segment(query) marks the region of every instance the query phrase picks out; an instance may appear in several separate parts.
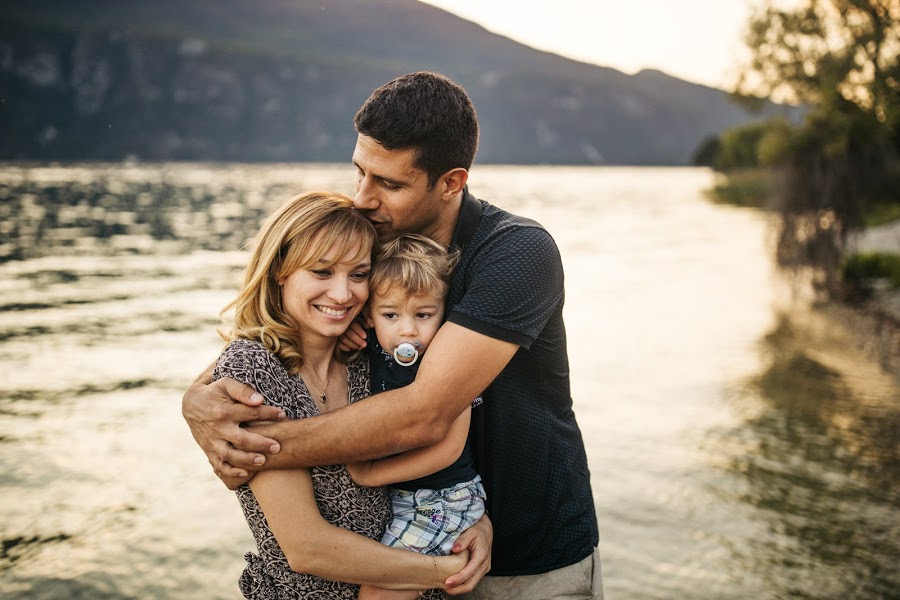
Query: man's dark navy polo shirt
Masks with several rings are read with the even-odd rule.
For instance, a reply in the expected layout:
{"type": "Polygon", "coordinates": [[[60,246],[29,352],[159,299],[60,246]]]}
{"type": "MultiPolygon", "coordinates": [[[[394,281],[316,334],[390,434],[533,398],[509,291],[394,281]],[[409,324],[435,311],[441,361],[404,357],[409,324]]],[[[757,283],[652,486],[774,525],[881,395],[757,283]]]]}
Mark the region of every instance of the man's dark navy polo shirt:
{"type": "Polygon", "coordinates": [[[535,575],[573,564],[589,555],[598,542],[598,530],[583,440],[572,409],[565,330],[563,321],[564,279],[560,254],[552,237],[536,222],[514,215],[475,198],[466,190],[452,245],[460,250],[460,259],[453,276],[447,298],[447,320],[474,331],[521,346],[512,359],[482,395],[484,403],[473,409],[470,433],[477,468],[486,489],[488,510],[494,527],[491,576],[535,575]]]}

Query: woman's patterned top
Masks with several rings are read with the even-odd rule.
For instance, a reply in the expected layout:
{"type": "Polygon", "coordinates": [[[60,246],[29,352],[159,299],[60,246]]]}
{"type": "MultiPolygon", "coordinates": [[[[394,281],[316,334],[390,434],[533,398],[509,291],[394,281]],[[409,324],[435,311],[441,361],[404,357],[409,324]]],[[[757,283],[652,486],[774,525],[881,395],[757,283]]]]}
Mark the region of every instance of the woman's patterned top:
{"type": "MultiPolygon", "coordinates": [[[[247,484],[236,490],[240,503],[257,544],[258,554],[246,553],[247,565],[238,585],[246,598],[265,600],[306,598],[327,599],[357,599],[359,586],[292,571],[268,524],[255,496],[247,484]]],[[[284,409],[289,419],[295,419],[319,415],[318,409],[301,378],[289,374],[277,358],[259,342],[239,339],[230,343],[217,361],[213,379],[229,377],[247,384],[262,394],[268,404],[284,409]]],[[[366,488],[354,484],[344,465],[309,468],[317,505],[324,519],[332,524],[376,540],[381,538],[390,515],[390,507],[383,488],[366,488]]],[[[369,396],[369,368],[366,360],[358,360],[348,365],[349,402],[354,402],[369,396]]]]}

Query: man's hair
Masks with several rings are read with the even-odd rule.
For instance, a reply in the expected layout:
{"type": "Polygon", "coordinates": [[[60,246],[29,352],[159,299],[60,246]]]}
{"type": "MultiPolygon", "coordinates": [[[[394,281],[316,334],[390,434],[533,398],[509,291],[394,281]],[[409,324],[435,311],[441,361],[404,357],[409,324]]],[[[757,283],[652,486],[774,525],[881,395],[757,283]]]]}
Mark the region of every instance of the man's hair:
{"type": "Polygon", "coordinates": [[[478,139],[478,124],[474,106],[464,89],[443,75],[431,72],[416,72],[399,77],[376,89],[355,115],[354,120],[357,132],[372,138],[388,150],[416,149],[413,165],[427,174],[429,189],[433,188],[439,177],[453,168],[470,169],[477,151],[478,139]]]}
{"type": "Polygon", "coordinates": [[[415,234],[403,234],[382,244],[376,254],[370,277],[370,292],[374,294],[385,295],[391,287],[398,287],[410,295],[429,294],[442,299],[447,291],[453,268],[456,262],[456,254],[450,254],[438,243],[426,237],[415,234]]]}
{"type": "Polygon", "coordinates": [[[296,373],[303,364],[302,341],[298,323],[284,310],[280,283],[298,269],[328,268],[333,265],[318,262],[332,249],[334,263],[351,251],[357,251],[354,261],[369,260],[377,243],[377,233],[369,221],[355,208],[350,198],[338,193],[313,191],[298,196],[285,203],[266,220],[256,237],[250,259],[244,273],[244,280],[238,296],[222,310],[223,326],[219,328],[220,335],[227,341],[239,338],[258,340],[278,357],[289,372],[296,373]],[[225,315],[232,307],[235,313],[230,323],[226,323],[225,315]]]}

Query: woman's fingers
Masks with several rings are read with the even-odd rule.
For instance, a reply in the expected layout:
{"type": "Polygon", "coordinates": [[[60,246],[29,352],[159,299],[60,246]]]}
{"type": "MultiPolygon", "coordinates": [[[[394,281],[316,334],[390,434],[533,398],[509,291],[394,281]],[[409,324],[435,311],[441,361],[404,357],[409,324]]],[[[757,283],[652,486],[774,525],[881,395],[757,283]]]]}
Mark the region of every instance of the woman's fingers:
{"type": "Polygon", "coordinates": [[[487,518],[483,517],[480,521],[462,533],[453,548],[453,553],[470,552],[469,560],[460,572],[449,577],[445,582],[447,594],[458,595],[472,591],[484,575],[490,570],[491,564],[490,550],[492,542],[493,533],[492,526],[487,518]]]}

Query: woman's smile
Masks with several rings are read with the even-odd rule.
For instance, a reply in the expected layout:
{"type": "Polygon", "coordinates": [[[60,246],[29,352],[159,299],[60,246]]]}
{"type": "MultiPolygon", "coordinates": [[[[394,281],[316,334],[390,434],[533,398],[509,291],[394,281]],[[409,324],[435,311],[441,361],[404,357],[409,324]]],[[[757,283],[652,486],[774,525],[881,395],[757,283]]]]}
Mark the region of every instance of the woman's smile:
{"type": "Polygon", "coordinates": [[[316,309],[328,316],[341,318],[345,316],[349,310],[348,308],[338,309],[332,308],[327,306],[317,305],[313,305],[316,309]]]}

